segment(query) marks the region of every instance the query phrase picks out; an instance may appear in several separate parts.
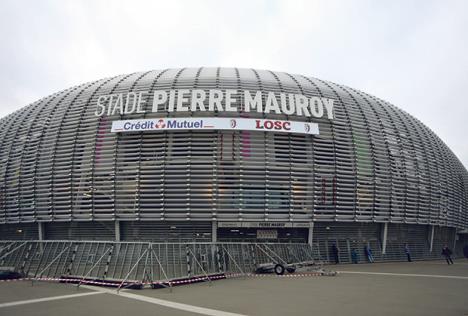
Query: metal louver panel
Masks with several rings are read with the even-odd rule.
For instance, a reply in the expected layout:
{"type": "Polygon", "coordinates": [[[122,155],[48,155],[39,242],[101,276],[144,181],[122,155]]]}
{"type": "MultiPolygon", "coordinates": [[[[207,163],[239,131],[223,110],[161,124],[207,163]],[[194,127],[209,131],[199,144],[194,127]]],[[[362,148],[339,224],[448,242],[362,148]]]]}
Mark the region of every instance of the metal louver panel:
{"type": "MultiPolygon", "coordinates": [[[[124,225],[142,225],[143,238],[157,239],[164,236],[147,232],[143,228],[145,224],[130,224],[132,221],[188,221],[198,233],[197,223],[210,221],[281,221],[281,222],[393,222],[463,228],[468,226],[468,172],[450,149],[434,133],[411,115],[380,99],[348,87],[295,74],[241,68],[184,68],[136,73],[104,79],[74,87],[44,98],[0,120],[0,223],[125,221],[124,225]],[[235,100],[239,112],[170,112],[160,105],[156,112],[151,111],[154,90],[170,90],[170,89],[244,89],[301,94],[335,99],[334,120],[244,111],[242,96],[235,100]],[[122,119],[204,116],[286,119],[319,123],[320,136],[240,131],[189,131],[110,133],[112,121],[122,119]],[[148,91],[143,114],[95,116],[97,98],[107,94],[148,91]]],[[[200,228],[200,234],[211,232],[200,228]]]]}

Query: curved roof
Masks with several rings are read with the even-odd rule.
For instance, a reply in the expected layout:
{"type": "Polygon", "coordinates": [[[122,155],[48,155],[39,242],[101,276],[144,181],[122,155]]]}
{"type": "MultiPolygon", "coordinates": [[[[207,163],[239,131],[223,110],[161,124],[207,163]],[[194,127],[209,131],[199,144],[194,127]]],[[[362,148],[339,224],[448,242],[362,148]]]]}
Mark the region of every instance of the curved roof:
{"type": "MultiPolygon", "coordinates": [[[[160,219],[275,220],[300,221],[316,220],[398,222],[466,227],[468,222],[468,173],[454,154],[432,131],[411,115],[382,100],[352,88],[310,77],[262,70],[233,68],[184,68],[141,72],[107,78],[73,87],[46,97],[5,117],[0,120],[0,222],[68,220],[160,219]],[[251,117],[266,117],[317,122],[320,127],[320,136],[281,135],[256,132],[251,134],[219,132],[132,133],[126,136],[110,133],[110,122],[121,118],[164,117],[168,112],[151,113],[152,95],[148,94],[145,114],[94,116],[98,96],[114,93],[177,89],[183,88],[256,90],[292,93],[335,99],[334,119],[250,113],[251,117]],[[195,183],[208,173],[211,178],[195,183]],[[234,158],[229,161],[223,161],[228,153],[234,158]]],[[[233,116],[226,113],[211,113],[216,116],[233,116]]],[[[186,116],[198,114],[189,112],[186,116]]]]}

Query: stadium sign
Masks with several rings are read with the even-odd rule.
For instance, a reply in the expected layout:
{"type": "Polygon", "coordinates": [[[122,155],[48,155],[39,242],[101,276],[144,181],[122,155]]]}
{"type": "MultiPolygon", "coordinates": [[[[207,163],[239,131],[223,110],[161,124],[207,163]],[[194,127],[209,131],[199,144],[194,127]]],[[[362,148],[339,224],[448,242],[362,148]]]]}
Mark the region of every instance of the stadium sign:
{"type": "Polygon", "coordinates": [[[218,222],[218,228],[237,228],[241,227],[246,228],[289,228],[293,227],[302,228],[306,228],[313,227],[313,222],[294,222],[296,223],[288,222],[218,222]]]}
{"type": "Polygon", "coordinates": [[[319,134],[319,128],[317,123],[263,119],[226,118],[206,117],[195,118],[163,118],[147,119],[125,120],[113,121],[111,132],[117,133],[122,132],[160,131],[165,130],[184,130],[188,129],[195,130],[237,130],[260,131],[267,131],[315,135],[319,134]]]}
{"type": "MultiPolygon", "coordinates": [[[[285,93],[280,93],[257,91],[227,89],[223,90],[213,89],[206,90],[198,89],[174,89],[169,91],[163,90],[156,90],[153,94],[152,112],[216,112],[237,112],[241,110],[245,112],[255,112],[269,114],[276,114],[293,115],[318,118],[325,117],[329,119],[334,119],[334,99],[315,96],[308,97],[301,94],[285,93]],[[241,108],[238,108],[239,103],[241,108]]],[[[138,114],[145,113],[146,103],[150,95],[148,91],[118,93],[99,96],[96,102],[95,116],[138,114]]]]}

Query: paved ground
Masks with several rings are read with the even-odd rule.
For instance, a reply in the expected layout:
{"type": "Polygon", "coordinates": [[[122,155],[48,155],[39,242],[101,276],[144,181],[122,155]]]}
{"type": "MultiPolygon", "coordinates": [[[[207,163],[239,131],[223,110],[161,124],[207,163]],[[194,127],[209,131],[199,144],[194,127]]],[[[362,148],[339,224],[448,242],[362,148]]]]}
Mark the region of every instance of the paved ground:
{"type": "Polygon", "coordinates": [[[114,290],[89,287],[77,289],[71,285],[48,283],[35,283],[33,287],[30,282],[0,282],[0,315],[100,315],[104,316],[128,314],[147,315],[206,315],[223,316],[246,315],[436,315],[468,315],[468,261],[457,260],[455,265],[449,266],[442,261],[348,265],[328,266],[342,272],[336,277],[277,278],[273,276],[215,281],[211,286],[206,283],[177,287],[171,293],[167,290],[129,290],[116,295],[114,290]],[[41,298],[45,300],[34,301],[41,298]]]}

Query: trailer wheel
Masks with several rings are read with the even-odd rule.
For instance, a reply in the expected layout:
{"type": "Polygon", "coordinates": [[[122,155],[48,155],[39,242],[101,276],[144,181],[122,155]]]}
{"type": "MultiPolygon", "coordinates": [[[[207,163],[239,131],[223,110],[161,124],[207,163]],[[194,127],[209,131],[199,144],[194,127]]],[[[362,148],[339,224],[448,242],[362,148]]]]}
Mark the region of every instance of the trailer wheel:
{"type": "Polygon", "coordinates": [[[284,266],[280,264],[276,264],[274,268],[275,273],[278,275],[283,275],[285,270],[284,266]]]}

